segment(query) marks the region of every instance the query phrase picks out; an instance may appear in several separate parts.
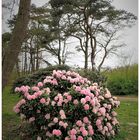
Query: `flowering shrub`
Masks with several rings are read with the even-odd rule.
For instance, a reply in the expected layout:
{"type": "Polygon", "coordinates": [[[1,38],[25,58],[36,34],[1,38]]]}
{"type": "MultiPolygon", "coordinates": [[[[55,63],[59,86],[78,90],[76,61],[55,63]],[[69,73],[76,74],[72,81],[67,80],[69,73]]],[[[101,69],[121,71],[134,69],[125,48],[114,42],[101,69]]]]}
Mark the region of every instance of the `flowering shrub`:
{"type": "Polygon", "coordinates": [[[15,112],[20,115],[21,118],[26,120],[30,124],[32,129],[31,137],[39,140],[42,139],[55,140],[53,139],[64,140],[88,140],[97,139],[95,140],[101,139],[101,140],[110,138],[114,136],[118,131],[119,123],[116,118],[117,114],[114,109],[119,106],[120,102],[118,101],[116,97],[112,97],[108,89],[104,89],[98,86],[97,83],[92,83],[85,78],[81,77],[78,73],[67,71],[54,70],[52,76],[47,76],[43,82],[39,82],[36,86],[31,87],[27,86],[16,87],[15,92],[19,92],[22,96],[22,98],[17,104],[14,108],[15,112]]]}

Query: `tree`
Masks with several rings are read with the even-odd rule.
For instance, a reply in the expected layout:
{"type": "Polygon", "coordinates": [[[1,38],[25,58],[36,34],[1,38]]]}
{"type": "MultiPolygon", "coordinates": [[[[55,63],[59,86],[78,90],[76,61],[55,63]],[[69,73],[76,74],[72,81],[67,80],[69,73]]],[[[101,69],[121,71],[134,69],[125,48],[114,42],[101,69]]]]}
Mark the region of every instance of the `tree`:
{"type": "Polygon", "coordinates": [[[18,56],[21,50],[21,46],[24,39],[26,35],[26,32],[29,20],[30,6],[31,0],[20,0],[19,8],[16,22],[15,26],[13,30],[11,38],[9,43],[9,47],[7,49],[5,53],[5,56],[3,61],[2,74],[3,74],[2,79],[2,88],[3,88],[7,85],[10,75],[11,74],[13,69],[18,58],[18,56]]]}
{"type": "Polygon", "coordinates": [[[97,40],[97,43],[100,48],[95,55],[95,56],[98,55],[99,52],[102,52],[102,57],[100,62],[97,68],[100,73],[101,69],[101,68],[104,63],[106,58],[110,55],[112,55],[110,54],[119,55],[117,52],[118,49],[126,46],[126,45],[125,43],[121,43],[118,41],[120,37],[121,36],[117,36],[117,34],[119,31],[119,29],[114,29],[116,30],[111,30],[109,34],[107,35],[108,34],[103,34],[102,41],[101,39],[99,43],[97,40]]]}
{"type": "Polygon", "coordinates": [[[124,10],[117,10],[112,4],[110,0],[94,0],[96,1],[90,0],[76,0],[78,1],[70,0],[61,1],[57,0],[50,0],[52,7],[59,7],[63,10],[65,11],[65,10],[72,15],[71,22],[69,23],[74,24],[72,28],[76,28],[77,32],[76,31],[73,35],[80,40],[80,44],[81,50],[82,50],[85,56],[85,69],[89,68],[88,67],[88,57],[90,56],[91,65],[93,70],[95,69],[96,61],[95,63],[97,48],[97,38],[101,32],[102,33],[111,34],[109,31],[110,26],[112,28],[122,27],[122,28],[131,26],[135,22],[136,18],[132,13],[127,12],[124,10]],[[81,39],[85,40],[82,46],[81,39]],[[90,54],[89,53],[90,50],[90,54]]]}

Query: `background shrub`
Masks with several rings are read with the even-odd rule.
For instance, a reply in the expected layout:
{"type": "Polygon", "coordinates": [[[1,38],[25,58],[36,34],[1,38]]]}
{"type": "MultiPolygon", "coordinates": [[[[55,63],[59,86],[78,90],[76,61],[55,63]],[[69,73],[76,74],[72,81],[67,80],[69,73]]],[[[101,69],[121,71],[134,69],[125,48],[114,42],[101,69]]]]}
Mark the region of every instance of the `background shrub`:
{"type": "Polygon", "coordinates": [[[19,78],[15,80],[12,87],[11,92],[14,93],[14,89],[17,87],[19,87],[23,85],[33,86],[34,85],[43,80],[47,75],[51,75],[53,70],[55,69],[56,70],[70,70],[70,67],[66,65],[57,65],[53,66],[50,66],[46,68],[42,69],[41,69],[38,71],[32,74],[25,76],[19,78]]]}
{"type": "Polygon", "coordinates": [[[107,86],[110,90],[112,94],[117,95],[123,95],[138,94],[138,65],[134,65],[132,66],[128,66],[115,69],[109,71],[105,73],[104,73],[107,77],[107,86]]]}
{"type": "Polygon", "coordinates": [[[97,72],[99,71],[95,71],[88,69],[87,70],[81,69],[77,69],[77,71],[81,76],[85,77],[91,81],[94,82],[98,83],[100,86],[106,86],[107,77],[101,73],[97,72]]]}

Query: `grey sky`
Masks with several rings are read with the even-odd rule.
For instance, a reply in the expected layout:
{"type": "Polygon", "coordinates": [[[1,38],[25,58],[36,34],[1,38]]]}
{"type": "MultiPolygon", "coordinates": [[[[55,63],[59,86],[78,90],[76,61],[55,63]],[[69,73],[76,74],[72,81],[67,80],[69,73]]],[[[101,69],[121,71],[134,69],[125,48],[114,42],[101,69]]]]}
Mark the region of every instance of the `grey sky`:
{"type": "MultiPolygon", "coordinates": [[[[126,30],[122,31],[122,38],[123,42],[127,44],[127,47],[118,51],[123,55],[128,56],[128,60],[126,61],[130,61],[130,57],[131,59],[131,63],[138,63],[138,22],[136,22],[136,23],[133,27],[126,30]]],[[[119,9],[123,9],[129,12],[131,12],[137,16],[138,16],[138,0],[114,0],[113,4],[114,4],[115,7],[119,9]]],[[[71,59],[69,59],[68,64],[72,66],[77,65],[83,67],[84,63],[83,62],[84,60],[82,56],[81,57],[82,53],[76,53],[74,56],[73,54],[71,59]]],[[[104,66],[115,67],[119,65],[125,64],[123,60],[115,56],[112,57],[109,57],[105,62],[104,66]]],[[[8,31],[7,24],[5,24],[6,20],[10,18],[10,12],[4,9],[3,12],[2,17],[3,15],[2,27],[3,25],[2,31],[4,32],[8,31]]],[[[32,0],[32,3],[36,4],[37,6],[41,6],[46,3],[46,0],[32,0]]],[[[73,41],[77,43],[73,43],[70,45],[70,49],[71,47],[73,51],[75,46],[78,44],[77,40],[75,40],[73,41]]],[[[17,8],[17,6],[14,7],[14,11],[16,14],[17,8]]],[[[71,42],[71,40],[68,41],[71,42]]]]}

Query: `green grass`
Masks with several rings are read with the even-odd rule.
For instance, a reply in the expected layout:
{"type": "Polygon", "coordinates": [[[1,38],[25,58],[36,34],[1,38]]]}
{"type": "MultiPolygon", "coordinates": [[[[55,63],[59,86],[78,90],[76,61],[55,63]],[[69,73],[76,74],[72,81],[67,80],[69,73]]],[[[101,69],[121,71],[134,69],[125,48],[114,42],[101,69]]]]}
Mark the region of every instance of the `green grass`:
{"type": "Polygon", "coordinates": [[[13,106],[17,103],[19,99],[17,95],[13,94],[11,94],[9,93],[10,89],[10,87],[7,87],[4,91],[3,95],[2,96],[2,139],[5,140],[18,140],[17,136],[17,132],[16,132],[19,126],[20,121],[18,116],[13,112],[13,106]]]}
{"type": "Polygon", "coordinates": [[[118,119],[120,123],[120,134],[113,140],[138,140],[138,102],[137,97],[133,98],[133,99],[131,102],[131,97],[129,98],[122,97],[124,98],[121,100],[121,104],[119,108],[117,110],[118,115],[118,119]]]}
{"type": "MultiPolygon", "coordinates": [[[[117,137],[112,140],[138,140],[138,103],[137,96],[132,97],[130,96],[125,97],[119,97],[120,101],[121,99],[121,104],[119,108],[117,110],[118,115],[118,119],[120,123],[120,132],[117,137]]],[[[2,99],[2,138],[4,140],[21,140],[18,136],[17,131],[20,125],[20,121],[18,116],[13,112],[13,107],[17,102],[19,99],[17,95],[8,93],[10,89],[9,87],[4,90],[4,91],[2,99]]]]}

